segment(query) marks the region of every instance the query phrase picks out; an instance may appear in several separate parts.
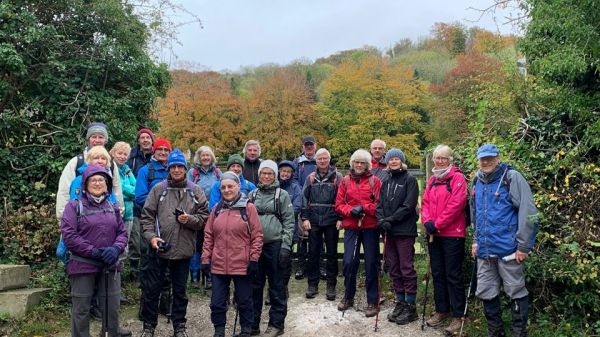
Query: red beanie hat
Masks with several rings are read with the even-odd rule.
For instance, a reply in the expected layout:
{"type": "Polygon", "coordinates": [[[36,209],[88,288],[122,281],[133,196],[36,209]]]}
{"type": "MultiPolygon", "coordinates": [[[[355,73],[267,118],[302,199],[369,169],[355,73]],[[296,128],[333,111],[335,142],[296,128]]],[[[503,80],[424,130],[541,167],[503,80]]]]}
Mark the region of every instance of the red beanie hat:
{"type": "Polygon", "coordinates": [[[149,128],[142,128],[138,130],[137,135],[137,139],[139,139],[140,135],[143,133],[145,133],[149,135],[154,142],[156,138],[154,134],[149,128]]]}
{"type": "Polygon", "coordinates": [[[172,149],[170,142],[167,139],[157,138],[153,145],[153,152],[154,152],[160,147],[165,147],[169,149],[170,152],[172,149]]]}

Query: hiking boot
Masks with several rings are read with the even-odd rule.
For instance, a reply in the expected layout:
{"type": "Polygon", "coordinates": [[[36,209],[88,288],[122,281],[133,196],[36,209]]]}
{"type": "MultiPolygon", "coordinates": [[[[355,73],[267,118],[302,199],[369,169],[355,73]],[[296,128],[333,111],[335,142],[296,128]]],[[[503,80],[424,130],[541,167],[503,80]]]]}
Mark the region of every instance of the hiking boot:
{"type": "Polygon", "coordinates": [[[311,299],[315,297],[318,293],[318,289],[316,285],[309,285],[307,290],[305,294],[305,295],[307,299],[311,299]]]}
{"type": "Polygon", "coordinates": [[[336,298],[336,289],[335,291],[336,286],[335,282],[327,282],[326,295],[326,299],[330,301],[334,301],[336,298]]]}
{"type": "Polygon", "coordinates": [[[204,287],[205,290],[210,290],[212,287],[212,282],[210,280],[206,280],[204,287]]]}
{"type": "Polygon", "coordinates": [[[187,333],[187,331],[185,323],[180,323],[174,326],[174,332],[173,337],[189,337],[187,333]]]}
{"type": "Polygon", "coordinates": [[[214,328],[214,332],[213,337],[225,337],[225,326],[215,326],[214,328]]]}
{"type": "Polygon", "coordinates": [[[248,337],[252,336],[252,329],[248,327],[242,327],[241,330],[242,331],[238,334],[233,335],[233,337],[248,337]]]}
{"type": "Polygon", "coordinates": [[[273,326],[269,325],[262,336],[267,337],[274,337],[282,335],[284,332],[284,330],[283,329],[279,329],[273,326]]]}
{"type": "Polygon", "coordinates": [[[298,280],[304,279],[305,276],[304,271],[305,270],[299,269],[298,269],[295,274],[295,279],[298,280]]]}
{"type": "Polygon", "coordinates": [[[326,271],[324,267],[320,267],[320,278],[321,280],[325,280],[327,279],[327,275],[326,271]]]}
{"type": "Polygon", "coordinates": [[[435,312],[426,322],[427,325],[431,327],[436,327],[442,324],[446,319],[450,317],[450,313],[443,313],[435,312]]]}
{"type": "Polygon", "coordinates": [[[365,317],[372,317],[377,315],[379,311],[377,304],[368,304],[364,311],[365,313],[365,317]]]}
{"type": "Polygon", "coordinates": [[[337,307],[339,311],[344,311],[351,307],[353,307],[354,303],[354,300],[352,299],[347,299],[343,298],[338,305],[338,307],[337,307]]]}
{"type": "MultiPolygon", "coordinates": [[[[460,331],[463,320],[463,318],[459,317],[455,317],[451,322],[444,330],[445,333],[449,335],[454,335],[459,333],[460,331]]],[[[465,319],[465,324],[466,322],[466,317],[465,319]]]]}
{"type": "Polygon", "coordinates": [[[144,326],[142,333],[141,333],[140,337],[154,337],[154,334],[155,328],[151,326],[144,326]]]}
{"type": "Polygon", "coordinates": [[[399,325],[404,325],[417,320],[418,316],[415,304],[406,303],[404,311],[396,318],[396,323],[399,325]]]}
{"type": "Polygon", "coordinates": [[[390,312],[387,316],[387,317],[390,322],[396,322],[396,320],[398,317],[404,310],[406,303],[407,302],[397,302],[395,307],[392,312],[390,312]]]}
{"type": "Polygon", "coordinates": [[[250,331],[250,336],[256,336],[260,335],[260,329],[258,328],[252,328],[250,331]]]}
{"type": "MultiPolygon", "coordinates": [[[[116,337],[128,337],[132,336],[132,332],[131,331],[121,327],[119,327],[117,333],[116,337]]],[[[105,336],[104,330],[102,328],[99,335],[99,337],[101,337],[105,336]]]]}

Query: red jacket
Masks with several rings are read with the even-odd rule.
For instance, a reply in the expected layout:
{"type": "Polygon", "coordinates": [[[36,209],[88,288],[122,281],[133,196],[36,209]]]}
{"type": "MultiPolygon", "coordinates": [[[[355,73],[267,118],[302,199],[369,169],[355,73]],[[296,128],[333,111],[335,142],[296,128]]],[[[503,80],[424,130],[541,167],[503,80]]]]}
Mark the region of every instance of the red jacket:
{"type": "Polygon", "coordinates": [[[217,274],[236,275],[246,275],[249,261],[258,261],[262,251],[263,239],[262,227],[255,206],[249,202],[246,205],[246,211],[248,218],[248,222],[243,221],[240,210],[236,207],[239,203],[238,201],[233,208],[223,208],[215,219],[215,211],[211,212],[208,222],[205,228],[205,235],[202,253],[202,264],[211,264],[211,273],[217,274]]]}
{"type": "Polygon", "coordinates": [[[377,228],[376,207],[379,197],[381,182],[379,178],[371,174],[372,173],[368,171],[357,179],[354,179],[349,176],[345,176],[339,186],[336,198],[335,208],[338,213],[343,216],[342,224],[342,228],[347,229],[359,229],[358,225],[359,219],[352,216],[351,211],[354,206],[363,205],[363,209],[365,214],[360,229],[368,229],[377,228]],[[373,186],[371,188],[370,178],[373,186]]]}
{"type": "Polygon", "coordinates": [[[421,219],[422,224],[432,220],[438,231],[435,235],[446,237],[465,237],[465,223],[466,225],[465,211],[467,192],[467,184],[464,176],[460,170],[453,166],[445,177],[444,176],[441,180],[432,175],[428,181],[422,200],[421,219]]]}

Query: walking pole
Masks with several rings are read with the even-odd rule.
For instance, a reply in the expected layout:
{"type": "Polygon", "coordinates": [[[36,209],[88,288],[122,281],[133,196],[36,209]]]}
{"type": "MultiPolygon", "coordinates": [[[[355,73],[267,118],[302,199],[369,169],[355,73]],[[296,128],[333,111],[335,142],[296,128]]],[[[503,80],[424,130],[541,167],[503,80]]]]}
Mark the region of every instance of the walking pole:
{"type": "MultiPolygon", "coordinates": [[[[425,313],[427,301],[427,298],[428,286],[431,275],[431,261],[429,253],[428,255],[427,272],[426,276],[426,280],[424,297],[423,301],[421,329],[423,332],[426,324],[425,319],[425,313]]],[[[433,236],[429,234],[429,238],[428,242],[431,243],[433,242],[433,236]]]]}
{"type": "Polygon", "coordinates": [[[108,266],[106,266],[104,270],[105,293],[105,298],[103,320],[103,325],[104,337],[109,337],[108,328],[108,291],[109,271],[108,266]]]}
{"type": "Polygon", "coordinates": [[[460,331],[458,336],[462,337],[463,335],[463,330],[466,317],[468,308],[468,304],[469,298],[471,294],[472,286],[474,278],[475,278],[477,266],[477,261],[475,257],[474,263],[471,274],[470,279],[466,300],[465,307],[463,314],[463,316],[461,319],[461,326],[460,331]]]}
{"type": "MultiPolygon", "coordinates": [[[[380,263],[379,277],[378,280],[378,294],[377,307],[377,311],[374,330],[376,333],[378,330],[378,324],[380,308],[381,300],[382,286],[381,288],[382,284],[383,273],[384,273],[382,264],[380,263]]],[[[383,250],[382,259],[385,260],[385,254],[387,235],[384,234],[384,246],[383,250]]],[[[379,237],[378,240],[379,242],[379,237]]]]}

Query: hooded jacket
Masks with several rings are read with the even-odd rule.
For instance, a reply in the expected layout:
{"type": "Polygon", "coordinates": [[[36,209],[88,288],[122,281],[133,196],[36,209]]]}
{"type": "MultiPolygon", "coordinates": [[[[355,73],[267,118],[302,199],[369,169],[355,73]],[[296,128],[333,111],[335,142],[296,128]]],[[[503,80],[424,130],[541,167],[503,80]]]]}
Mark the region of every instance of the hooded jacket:
{"type": "Polygon", "coordinates": [[[302,189],[307,178],[311,173],[316,171],[317,168],[316,163],[316,155],[309,159],[304,153],[299,156],[293,160],[293,165],[294,173],[292,179],[298,183],[302,189]]]}
{"type": "Polygon", "coordinates": [[[382,186],[377,207],[377,219],[379,223],[388,222],[391,224],[391,230],[386,233],[395,236],[417,236],[416,222],[418,217],[416,209],[419,195],[418,181],[407,171],[403,169],[399,170],[391,170],[387,172],[389,176],[385,181],[382,186]]]}
{"type": "Polygon", "coordinates": [[[381,183],[380,179],[370,173],[370,171],[367,171],[357,178],[353,178],[349,175],[343,177],[338,189],[335,206],[336,211],[343,217],[342,224],[342,228],[355,230],[362,229],[370,229],[377,228],[376,210],[376,206],[380,195],[381,183]],[[361,222],[361,226],[359,228],[359,219],[351,215],[351,210],[357,205],[362,205],[365,215],[361,222]],[[369,179],[372,179],[373,186],[372,188],[369,179]]]}
{"type": "MultiPolygon", "coordinates": [[[[77,200],[72,200],[67,203],[61,221],[61,234],[66,245],[71,253],[87,259],[93,259],[93,253],[95,249],[114,246],[122,253],[128,241],[127,231],[117,205],[115,204],[111,206],[110,201],[106,198],[98,204],[89,194],[84,192],[79,199],[82,205],[81,217],[78,224],[77,205],[77,200]]],[[[101,271],[103,267],[72,259],[67,263],[67,274],[74,275],[96,273],[101,271]]],[[[85,183],[91,176],[105,171],[97,166],[93,166],[88,170],[84,172],[82,178],[85,183]]],[[[107,195],[112,193],[112,178],[108,176],[107,186],[108,190],[107,195]]]]}
{"type": "MultiPolygon", "coordinates": [[[[218,204],[222,197],[220,190],[220,180],[214,183],[210,192],[209,205],[210,211],[218,204]]],[[[248,196],[250,192],[256,189],[256,186],[252,182],[245,180],[243,176],[238,176],[240,180],[240,186],[241,184],[240,192],[245,195],[248,196]]]]}
{"type": "Polygon", "coordinates": [[[131,169],[135,177],[137,178],[139,170],[147,164],[149,163],[152,157],[152,152],[145,153],[140,149],[139,145],[133,148],[128,159],[127,164],[131,169]]]}
{"type": "Polygon", "coordinates": [[[201,187],[206,197],[210,202],[210,195],[212,187],[215,183],[220,181],[220,177],[222,173],[220,169],[213,164],[207,169],[198,164],[194,164],[194,166],[188,171],[187,175],[187,179],[201,187]]]}
{"type": "Polygon", "coordinates": [[[164,165],[153,157],[152,158],[149,163],[141,168],[140,169],[136,177],[135,198],[135,203],[139,212],[134,210],[134,215],[138,216],[141,215],[141,209],[144,205],[149,192],[157,184],[167,178],[168,174],[168,170],[165,163],[164,165]],[[149,166],[154,167],[154,176],[152,180],[150,180],[150,171],[149,166]]]}
{"type": "Polygon", "coordinates": [[[263,242],[266,243],[281,241],[283,249],[291,250],[292,235],[294,228],[294,212],[290,197],[285,190],[280,189],[279,204],[280,216],[276,213],[275,202],[275,196],[276,190],[279,186],[279,183],[276,179],[272,184],[268,185],[259,184],[257,191],[250,194],[252,196],[250,199],[254,204],[259,215],[263,231],[263,242]]]}
{"type": "Polygon", "coordinates": [[[242,195],[235,203],[229,207],[224,204],[218,216],[212,211],[204,231],[205,235],[202,253],[202,264],[211,264],[211,273],[215,274],[236,275],[246,275],[249,261],[258,262],[262,251],[263,239],[262,228],[258,214],[254,205],[248,201],[247,197],[242,195]],[[243,220],[240,210],[246,208],[247,221],[243,220]]]}
{"type": "Polygon", "coordinates": [[[189,258],[194,254],[196,245],[196,231],[203,229],[209,216],[208,205],[206,198],[200,187],[184,179],[181,183],[174,183],[169,178],[154,186],[147,197],[140,220],[144,237],[149,243],[153,237],[159,237],[156,230],[157,222],[160,227],[161,238],[173,246],[168,252],[158,252],[159,257],[172,260],[189,258]],[[176,208],[180,208],[190,215],[187,224],[180,224],[176,219],[174,212],[176,208]]]}
{"type": "Polygon", "coordinates": [[[303,189],[302,198],[302,205],[301,220],[310,220],[311,226],[324,226],[335,225],[337,221],[342,219],[335,209],[335,204],[339,186],[344,177],[337,171],[335,167],[330,167],[327,173],[323,176],[316,171],[309,175],[303,189]],[[311,184],[311,179],[314,182],[311,184]]]}
{"type": "Polygon", "coordinates": [[[125,202],[125,209],[124,220],[129,221],[133,219],[133,212],[135,195],[136,179],[132,171],[127,164],[123,164],[119,169],[119,172],[123,194],[124,204],[125,202]]]}
{"type": "Polygon", "coordinates": [[[302,191],[299,185],[294,181],[290,178],[291,179],[283,180],[279,179],[280,187],[286,191],[289,195],[292,201],[295,216],[300,213],[302,205],[302,191]]]}
{"type": "Polygon", "coordinates": [[[465,178],[461,171],[457,167],[452,166],[447,174],[441,179],[433,175],[429,179],[424,193],[422,198],[421,217],[421,223],[432,221],[435,227],[438,231],[435,236],[464,238],[466,224],[465,211],[467,196],[467,186],[465,178]]]}

